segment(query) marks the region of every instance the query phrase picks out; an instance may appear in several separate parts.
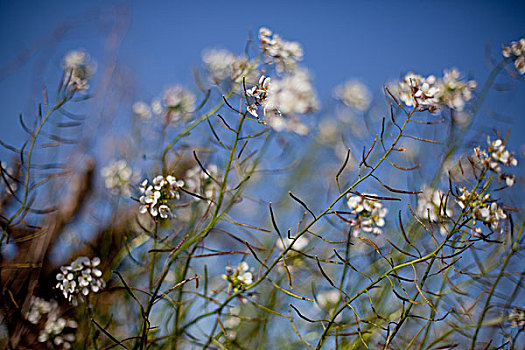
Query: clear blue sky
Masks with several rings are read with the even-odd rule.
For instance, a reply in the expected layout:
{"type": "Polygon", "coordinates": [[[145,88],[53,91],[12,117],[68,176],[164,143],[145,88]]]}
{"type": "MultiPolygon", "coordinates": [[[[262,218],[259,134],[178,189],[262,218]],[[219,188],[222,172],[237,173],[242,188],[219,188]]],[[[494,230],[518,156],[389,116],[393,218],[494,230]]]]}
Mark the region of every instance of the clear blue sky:
{"type": "MultiPolygon", "coordinates": [[[[15,143],[21,135],[17,123],[18,113],[33,114],[42,83],[54,84],[58,78],[61,56],[70,49],[85,48],[104,66],[104,49],[112,43],[110,33],[117,30],[114,43],[118,48],[118,67],[127,70],[133,78],[130,82],[137,99],[149,100],[171,84],[192,84],[192,69],[199,64],[203,49],[220,46],[240,54],[243,49],[250,29],[254,33],[262,26],[267,26],[287,39],[299,41],[304,47],[305,57],[303,62],[314,74],[316,87],[323,103],[329,99],[333,87],[348,78],[359,78],[378,94],[383,84],[410,70],[420,73],[441,75],[443,68],[456,67],[480,82],[487,76],[486,45],[490,45],[492,54],[499,56],[500,45],[525,36],[525,1],[519,1],[272,1],[257,2],[239,1],[165,1],[149,2],[69,1],[0,1],[0,97],[2,106],[0,138],[15,143]]],[[[508,80],[516,89],[504,98],[507,110],[501,111],[519,121],[515,126],[524,131],[525,85],[508,80]]],[[[516,132],[511,143],[522,144],[524,138],[516,132]]]]}

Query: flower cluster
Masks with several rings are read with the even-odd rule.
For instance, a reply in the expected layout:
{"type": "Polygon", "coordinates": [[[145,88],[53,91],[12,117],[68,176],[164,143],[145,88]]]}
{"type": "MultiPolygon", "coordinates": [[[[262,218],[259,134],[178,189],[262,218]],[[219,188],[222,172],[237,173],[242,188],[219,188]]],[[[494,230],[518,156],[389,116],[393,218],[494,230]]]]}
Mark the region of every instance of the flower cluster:
{"type": "Polygon", "coordinates": [[[165,113],[165,121],[175,127],[181,121],[187,121],[195,109],[196,96],[181,86],[177,85],[166,89],[162,98],[162,105],[158,106],[158,101],[154,102],[153,111],[157,114],[165,113]]]}
{"type": "MultiPolygon", "coordinates": [[[[507,219],[507,215],[499,205],[495,202],[490,200],[490,193],[482,197],[476,192],[470,192],[464,188],[459,188],[461,194],[456,199],[459,206],[463,209],[470,209],[470,216],[473,220],[473,225],[476,225],[476,221],[479,220],[486,226],[495,232],[503,232],[503,221],[507,219]]],[[[477,226],[474,231],[478,234],[481,234],[481,229],[477,226]]]]}
{"type": "Polygon", "coordinates": [[[136,178],[136,174],[134,174],[132,169],[127,164],[126,160],[117,160],[119,161],[114,161],[109,165],[101,169],[101,174],[104,178],[105,186],[112,194],[117,195],[121,195],[128,196],[131,194],[130,189],[130,185],[136,178]]]}
{"type": "Polygon", "coordinates": [[[356,80],[349,80],[344,83],[338,86],[334,90],[334,96],[341,101],[347,106],[356,110],[361,111],[366,111],[369,107],[371,102],[372,96],[370,92],[366,86],[362,83],[356,80]]]}
{"type": "Polygon", "coordinates": [[[56,278],[58,282],[56,288],[60,289],[66,299],[67,299],[75,305],[77,305],[77,300],[81,295],[86,296],[91,292],[98,292],[105,287],[105,282],[102,278],[102,272],[96,268],[100,263],[100,259],[97,257],[90,259],[86,257],[78,257],[70,265],[62,266],[61,268],[61,273],[57,274],[56,278]]]}
{"type": "Polygon", "coordinates": [[[301,61],[303,57],[303,51],[301,45],[297,42],[291,42],[283,40],[278,34],[273,34],[269,29],[262,27],[259,31],[259,40],[260,40],[263,53],[271,60],[270,63],[275,63],[278,72],[288,71],[289,72],[294,70],[297,65],[297,61],[301,61]]]}
{"type": "Polygon", "coordinates": [[[63,66],[66,73],[66,80],[69,79],[69,85],[76,90],[87,90],[89,87],[89,80],[96,70],[96,64],[85,51],[69,51],[66,55],[63,62],[63,66]]]}
{"type": "Polygon", "coordinates": [[[427,109],[432,112],[442,107],[446,107],[458,111],[463,111],[466,103],[471,100],[473,96],[472,92],[477,88],[477,84],[474,80],[466,81],[460,80],[461,75],[457,69],[444,70],[444,75],[442,79],[437,79],[434,75],[430,75],[426,78],[418,74],[410,73],[406,74],[402,81],[393,87],[393,91],[399,98],[404,103],[409,107],[417,105],[422,109],[427,109]]]}
{"type": "Polygon", "coordinates": [[[353,228],[353,236],[358,237],[361,232],[379,234],[383,233],[381,227],[385,226],[385,217],[388,211],[387,209],[383,207],[382,203],[378,200],[372,199],[377,196],[373,194],[354,195],[348,194],[347,196],[348,200],[347,204],[352,214],[356,216],[351,221],[351,225],[353,228]]]}
{"type": "MultiPolygon", "coordinates": [[[[291,248],[295,250],[298,251],[304,250],[303,249],[308,246],[309,242],[308,238],[307,238],[303,235],[295,240],[295,244],[291,248]]],[[[294,239],[291,239],[287,237],[286,237],[282,239],[278,239],[276,243],[278,249],[283,250],[287,248],[293,243],[294,239]]]]}
{"type": "Polygon", "coordinates": [[[512,186],[515,181],[515,176],[508,174],[502,172],[501,165],[508,167],[513,166],[517,166],[518,162],[513,153],[509,152],[501,139],[499,139],[491,142],[490,137],[487,137],[488,149],[483,151],[479,146],[474,148],[475,157],[477,158],[482,166],[488,166],[490,170],[498,174],[500,180],[505,180],[507,186],[512,186]]]}
{"type": "MultiPolygon", "coordinates": [[[[418,200],[416,212],[422,219],[429,219],[430,222],[442,222],[446,218],[448,218],[454,215],[454,210],[441,190],[434,190],[430,187],[424,186],[421,193],[418,197],[418,200]]],[[[443,235],[447,234],[444,226],[440,226],[440,233],[443,235]]]]}
{"type": "Polygon", "coordinates": [[[508,314],[508,319],[511,323],[511,327],[520,328],[524,328],[525,326],[525,309],[519,308],[514,308],[512,313],[508,314]]]}
{"type": "Polygon", "coordinates": [[[253,276],[252,272],[254,268],[250,269],[248,264],[243,261],[237,267],[233,268],[230,266],[226,266],[226,273],[221,276],[230,283],[230,287],[236,292],[241,289],[245,286],[253,283],[253,276]]]}
{"type": "Polygon", "coordinates": [[[246,81],[251,83],[257,80],[257,73],[253,70],[249,72],[249,67],[255,64],[244,56],[237,56],[225,49],[212,49],[204,52],[202,56],[203,61],[205,64],[210,80],[217,83],[221,81],[229,80],[232,82],[238,82],[242,81],[243,76],[246,76],[246,81]]]}
{"type": "Polygon", "coordinates": [[[203,195],[209,200],[213,200],[217,195],[219,191],[219,186],[210,176],[217,180],[218,173],[218,169],[216,165],[212,164],[206,168],[206,172],[198,165],[194,167],[187,170],[184,179],[185,184],[187,190],[194,193],[203,195]]]}
{"type": "Polygon", "coordinates": [[[285,76],[283,79],[275,79],[270,82],[269,78],[262,76],[258,84],[246,92],[255,99],[254,103],[248,106],[248,111],[253,115],[258,117],[257,110],[258,106],[262,106],[264,112],[265,120],[271,127],[277,131],[281,131],[286,130],[295,132],[301,135],[305,135],[309,132],[309,128],[304,124],[300,122],[296,115],[313,112],[319,109],[319,103],[315,92],[312,86],[308,72],[304,70],[296,70],[293,74],[285,76]]]}
{"type": "Polygon", "coordinates": [[[525,74],[525,38],[521,38],[518,42],[512,42],[510,46],[503,45],[502,53],[505,58],[511,58],[514,62],[514,66],[517,71],[521,74],[525,74]]]}
{"type": "Polygon", "coordinates": [[[52,347],[61,347],[65,349],[71,349],[71,343],[75,341],[74,329],[78,327],[77,323],[73,320],[65,318],[60,316],[58,304],[55,300],[47,301],[38,297],[32,296],[30,300],[30,305],[27,313],[26,314],[26,318],[31,324],[38,325],[42,320],[44,328],[39,331],[38,342],[43,343],[51,342],[52,347]]]}
{"type": "Polygon", "coordinates": [[[141,183],[139,188],[141,195],[139,200],[141,204],[139,210],[141,214],[149,213],[154,218],[158,217],[162,219],[168,219],[174,217],[174,214],[172,213],[168,202],[171,200],[180,198],[179,188],[184,186],[184,181],[178,180],[173,176],[169,175],[165,177],[160,175],[154,178],[150,184],[147,178],[141,183]]]}

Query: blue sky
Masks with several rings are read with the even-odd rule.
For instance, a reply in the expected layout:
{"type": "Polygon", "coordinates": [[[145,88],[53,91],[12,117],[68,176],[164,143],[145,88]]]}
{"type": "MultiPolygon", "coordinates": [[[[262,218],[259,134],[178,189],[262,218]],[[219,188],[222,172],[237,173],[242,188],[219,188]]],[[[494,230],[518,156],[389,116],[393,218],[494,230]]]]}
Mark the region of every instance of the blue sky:
{"type": "MultiPolygon", "coordinates": [[[[149,100],[171,84],[180,83],[191,86],[193,68],[199,64],[202,50],[212,47],[223,47],[237,53],[242,52],[250,30],[255,34],[260,26],[266,26],[286,39],[299,41],[304,47],[305,57],[302,64],[313,72],[318,93],[325,107],[329,102],[333,87],[349,78],[359,78],[379,96],[383,84],[410,70],[423,74],[441,75],[443,68],[454,67],[482,83],[488,74],[486,48],[499,59],[500,44],[519,39],[525,32],[525,2],[519,1],[312,1],[262,2],[228,1],[191,2],[173,1],[143,2],[73,1],[1,1],[0,6],[0,44],[3,54],[0,58],[0,92],[2,107],[0,138],[14,143],[22,135],[16,122],[20,111],[30,116],[35,110],[42,84],[56,85],[62,55],[69,50],[83,48],[89,51],[102,68],[107,65],[108,50],[115,49],[118,67],[130,72],[133,94],[136,99],[149,100]]],[[[515,89],[503,97],[506,108],[503,112],[518,121],[516,126],[523,130],[524,84],[505,79],[515,89]]],[[[521,145],[523,138],[517,132],[511,143],[521,145]]]]}

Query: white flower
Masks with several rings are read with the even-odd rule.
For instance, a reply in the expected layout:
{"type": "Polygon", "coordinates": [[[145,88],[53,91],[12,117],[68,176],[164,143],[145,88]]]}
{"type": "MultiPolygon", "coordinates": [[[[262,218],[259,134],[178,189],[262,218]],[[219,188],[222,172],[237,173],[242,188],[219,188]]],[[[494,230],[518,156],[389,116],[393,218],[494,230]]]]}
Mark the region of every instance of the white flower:
{"type": "MultiPolygon", "coordinates": [[[[416,212],[422,219],[429,219],[431,223],[441,222],[454,215],[454,211],[452,207],[445,196],[445,193],[439,190],[433,190],[430,187],[424,186],[421,193],[418,197],[418,202],[416,212]]],[[[440,226],[440,232],[442,235],[446,235],[447,231],[444,226],[440,226]]]]}
{"type": "Polygon", "coordinates": [[[246,75],[246,81],[251,83],[256,79],[257,73],[253,70],[248,74],[248,69],[250,65],[254,65],[254,63],[249,61],[247,57],[241,56],[237,56],[225,49],[212,49],[204,51],[202,58],[208,72],[210,80],[217,82],[228,80],[235,82],[242,81],[242,77],[246,75]]]}
{"type": "MultiPolygon", "coordinates": [[[[177,85],[165,90],[162,100],[162,105],[153,105],[152,108],[156,114],[164,113],[166,122],[173,126],[177,126],[180,122],[189,120],[195,108],[196,96],[181,86],[177,85]]],[[[155,101],[154,104],[158,104],[155,101]]]]}
{"type": "Polygon", "coordinates": [[[351,221],[351,225],[353,229],[352,233],[355,238],[362,232],[369,233],[373,233],[377,235],[382,233],[382,228],[385,224],[385,217],[388,211],[382,204],[379,200],[371,199],[377,196],[373,194],[363,194],[362,196],[349,194],[347,196],[348,200],[347,204],[354,217],[351,221]]]}
{"type": "Polygon", "coordinates": [[[133,111],[133,113],[141,118],[141,119],[146,120],[151,119],[152,115],[152,110],[149,105],[143,102],[139,101],[140,102],[135,102],[132,107],[133,111]]]}
{"type": "Polygon", "coordinates": [[[61,273],[57,274],[56,278],[58,282],[56,288],[61,290],[65,298],[66,298],[76,306],[79,295],[87,296],[91,291],[96,292],[105,287],[105,281],[101,278],[102,272],[96,268],[100,263],[100,259],[96,258],[90,259],[86,257],[79,257],[72,262],[71,265],[61,266],[61,273]]]}
{"type": "Polygon", "coordinates": [[[278,72],[282,72],[286,71],[289,72],[294,70],[297,65],[297,61],[301,61],[303,57],[303,53],[301,45],[299,43],[282,40],[279,35],[275,34],[272,37],[272,33],[269,29],[262,27],[259,31],[259,39],[261,43],[261,47],[264,54],[270,59],[269,63],[275,63],[278,72]]]}
{"type": "MultiPolygon", "coordinates": [[[[500,208],[496,202],[490,202],[490,194],[487,194],[482,197],[476,192],[470,192],[464,188],[460,188],[461,195],[457,196],[456,201],[461,208],[468,211],[470,216],[473,220],[473,225],[476,225],[476,221],[480,220],[485,226],[489,227],[492,231],[502,233],[504,228],[504,222],[508,217],[501,207],[500,208]]],[[[476,231],[480,233],[480,230],[476,231]]]]}
{"type": "Polygon", "coordinates": [[[519,327],[521,328],[525,327],[525,309],[519,308],[514,308],[512,313],[508,314],[508,319],[511,323],[511,327],[515,327],[515,328],[519,327]]]}
{"type": "Polygon", "coordinates": [[[260,77],[259,84],[246,91],[249,95],[254,97],[253,103],[248,106],[248,111],[255,116],[259,118],[257,108],[261,106],[264,112],[264,123],[268,124],[277,131],[292,131],[302,135],[306,134],[310,131],[307,126],[300,122],[296,115],[313,112],[319,110],[319,103],[315,92],[310,81],[310,76],[306,70],[297,70],[291,75],[287,75],[283,79],[273,80],[265,76],[260,77]]]}
{"type": "Polygon", "coordinates": [[[482,166],[488,166],[490,170],[498,174],[500,180],[505,180],[507,186],[512,186],[515,181],[515,177],[509,174],[503,173],[501,166],[510,167],[517,166],[518,162],[514,153],[509,152],[501,139],[491,141],[489,136],[487,138],[488,147],[487,150],[481,149],[479,146],[474,148],[474,156],[482,166]]]}
{"type": "Polygon", "coordinates": [[[147,179],[146,179],[140,184],[139,189],[142,194],[139,199],[140,204],[139,211],[142,214],[149,213],[153,218],[158,217],[162,219],[170,219],[176,216],[172,213],[168,202],[172,200],[176,200],[180,198],[180,187],[184,186],[184,181],[175,179],[177,178],[171,175],[166,176],[158,175],[152,180],[150,185],[147,179]]]}
{"type": "MultiPolygon", "coordinates": [[[[299,251],[300,251],[306,247],[309,243],[308,239],[303,235],[298,238],[297,239],[292,247],[292,249],[299,251]]],[[[276,245],[280,250],[284,250],[286,248],[291,245],[291,244],[294,240],[287,237],[285,237],[284,239],[283,237],[284,244],[283,246],[283,242],[279,239],[277,239],[276,245]]]]}
{"type": "Polygon", "coordinates": [[[502,53],[505,58],[509,58],[514,61],[514,66],[517,71],[521,74],[525,74],[525,38],[521,38],[519,41],[515,42],[513,41],[510,46],[503,45],[502,53]]]}
{"type": "Polygon", "coordinates": [[[197,194],[203,195],[209,200],[213,200],[217,196],[220,189],[220,185],[210,178],[211,175],[214,179],[218,179],[218,169],[216,165],[212,164],[206,167],[206,172],[198,165],[194,167],[187,170],[185,175],[185,179],[186,187],[190,192],[197,194]]]}
{"type": "Polygon", "coordinates": [[[338,99],[342,101],[345,105],[351,108],[361,111],[365,111],[369,108],[371,101],[372,97],[370,92],[366,86],[362,83],[356,80],[349,80],[341,85],[337,86],[334,90],[334,96],[338,99]]]}
{"type": "Polygon", "coordinates": [[[444,74],[442,79],[437,79],[433,74],[425,78],[422,76],[411,72],[405,75],[402,81],[397,84],[391,86],[391,92],[409,107],[419,105],[421,109],[427,109],[432,112],[436,111],[442,107],[446,107],[461,112],[464,108],[467,102],[471,100],[473,96],[473,92],[476,88],[478,84],[474,81],[464,81],[460,80],[460,72],[455,68],[448,70],[444,70],[444,74]]]}
{"type": "Polygon", "coordinates": [[[236,291],[245,286],[253,283],[253,269],[254,268],[250,269],[248,264],[243,261],[237,267],[233,268],[230,266],[226,266],[226,273],[221,276],[230,283],[230,287],[233,287],[234,291],[236,291]]]}
{"type": "Polygon", "coordinates": [[[38,297],[32,296],[30,300],[30,304],[26,319],[34,325],[40,325],[40,331],[37,340],[41,343],[51,342],[56,345],[60,345],[65,348],[70,348],[71,344],[70,343],[75,341],[74,329],[78,327],[78,325],[75,321],[60,316],[60,310],[56,301],[56,300],[47,301],[38,297]]]}
{"type": "Polygon", "coordinates": [[[68,52],[64,58],[63,65],[66,75],[66,80],[69,79],[69,85],[78,90],[85,90],[89,88],[89,80],[96,70],[96,64],[86,52],[81,50],[68,52]]]}
{"type": "Polygon", "coordinates": [[[105,186],[112,194],[116,195],[120,195],[129,196],[131,193],[130,188],[131,182],[136,181],[137,173],[130,168],[125,160],[117,160],[119,161],[114,161],[107,166],[101,169],[101,173],[104,178],[105,182],[105,186]]]}

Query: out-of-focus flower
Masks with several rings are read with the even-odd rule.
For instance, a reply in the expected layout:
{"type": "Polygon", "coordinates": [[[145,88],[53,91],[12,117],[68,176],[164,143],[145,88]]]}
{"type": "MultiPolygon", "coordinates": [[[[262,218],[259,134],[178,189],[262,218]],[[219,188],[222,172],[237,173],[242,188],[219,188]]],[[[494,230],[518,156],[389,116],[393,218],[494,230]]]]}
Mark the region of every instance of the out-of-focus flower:
{"type": "Polygon", "coordinates": [[[89,87],[89,80],[96,70],[97,65],[91,58],[87,52],[80,50],[72,51],[67,53],[63,61],[63,65],[66,75],[66,81],[69,77],[69,85],[78,90],[87,90],[89,87]]]}
{"type": "Polygon", "coordinates": [[[140,102],[135,102],[132,107],[133,111],[133,113],[143,120],[147,120],[151,119],[152,115],[152,111],[149,105],[143,102],[139,101],[140,102]]]}
{"type": "Polygon", "coordinates": [[[473,96],[472,92],[477,88],[477,84],[474,80],[466,81],[460,80],[460,72],[455,68],[444,71],[443,79],[439,81],[439,95],[440,102],[450,108],[458,111],[462,111],[466,103],[471,100],[473,96]]]}
{"type": "Polygon", "coordinates": [[[525,309],[521,308],[514,308],[512,314],[511,312],[508,316],[508,321],[511,322],[511,327],[520,328],[521,328],[525,327],[525,309]]]}
{"type": "Polygon", "coordinates": [[[218,174],[218,169],[216,165],[212,164],[206,168],[206,172],[198,165],[194,167],[187,170],[184,179],[185,184],[188,191],[201,195],[203,195],[209,200],[213,200],[218,194],[219,190],[219,186],[215,181],[210,178],[210,176],[217,180],[218,174]]]}
{"type": "Polygon", "coordinates": [[[344,83],[338,86],[334,90],[334,96],[341,101],[347,106],[354,109],[361,111],[366,111],[369,107],[372,99],[372,95],[366,86],[362,83],[356,80],[349,80],[344,83]]]}
{"type": "Polygon", "coordinates": [[[391,87],[392,92],[406,105],[410,107],[417,105],[432,111],[438,107],[439,101],[438,94],[440,91],[435,76],[431,75],[426,78],[420,75],[410,72],[405,75],[405,77],[398,84],[391,87]]]}
{"type": "Polygon", "coordinates": [[[521,38],[518,42],[513,41],[510,46],[503,45],[502,53],[505,58],[509,58],[514,61],[514,66],[517,71],[521,74],[525,74],[525,38],[521,38]]]}
{"type": "Polygon", "coordinates": [[[100,263],[100,259],[97,257],[90,260],[88,257],[79,257],[70,264],[72,265],[61,266],[61,273],[57,274],[56,278],[58,282],[56,288],[60,289],[66,299],[76,305],[80,295],[86,296],[91,292],[98,292],[105,287],[105,282],[102,278],[102,272],[96,268],[100,263]]]}
{"type": "Polygon", "coordinates": [[[190,119],[195,108],[196,96],[181,86],[180,85],[176,85],[165,90],[161,101],[159,100],[154,100],[151,107],[153,112],[158,115],[164,115],[165,123],[174,127],[179,125],[181,122],[185,122],[190,119]]]}
{"type": "Polygon", "coordinates": [[[233,268],[230,266],[226,266],[226,274],[223,274],[222,277],[229,282],[231,288],[235,291],[237,291],[250,284],[253,283],[253,276],[252,272],[254,268],[250,269],[248,264],[243,261],[237,267],[233,268]]]}
{"type": "Polygon", "coordinates": [[[515,181],[515,177],[510,174],[502,173],[501,165],[508,167],[517,166],[518,162],[514,153],[509,152],[501,139],[499,139],[491,142],[490,137],[487,137],[488,149],[486,150],[480,148],[479,146],[474,148],[474,153],[475,159],[477,159],[482,166],[488,166],[490,170],[498,174],[500,180],[504,180],[509,187],[513,185],[515,181]]]}
{"type": "MultiPolygon", "coordinates": [[[[420,195],[419,193],[416,212],[421,218],[426,219],[433,223],[442,222],[454,215],[454,210],[441,190],[433,190],[430,187],[424,186],[420,195]]],[[[440,233],[444,236],[447,232],[445,226],[440,226],[440,233]]]]}
{"type": "Polygon", "coordinates": [[[284,79],[272,80],[262,75],[258,84],[246,92],[254,98],[254,102],[248,106],[248,111],[253,115],[258,117],[258,107],[261,106],[264,112],[264,123],[269,124],[275,131],[292,131],[303,136],[309,132],[309,128],[297,118],[297,114],[303,114],[313,112],[319,110],[319,103],[317,97],[310,80],[310,76],[306,70],[296,70],[293,74],[285,76],[284,79]]]}
{"type": "Polygon", "coordinates": [[[147,178],[140,184],[139,189],[141,193],[139,200],[141,204],[139,211],[142,214],[149,213],[153,218],[168,219],[175,217],[171,210],[169,204],[171,200],[180,198],[180,187],[184,186],[184,181],[178,180],[173,176],[169,175],[165,178],[161,175],[154,178],[150,184],[147,178]]]}
{"type": "Polygon", "coordinates": [[[251,84],[256,81],[258,74],[255,69],[249,69],[256,64],[244,56],[237,56],[225,49],[211,49],[204,52],[202,56],[203,62],[205,63],[210,79],[214,82],[229,80],[236,83],[242,81],[244,75],[246,78],[246,82],[251,84]]]}
{"type": "MultiPolygon", "coordinates": [[[[308,239],[303,235],[296,240],[294,245],[292,247],[293,250],[302,251],[309,243],[308,239]]],[[[287,237],[286,237],[281,241],[279,238],[276,243],[277,247],[281,250],[283,250],[287,248],[291,245],[294,240],[287,237]],[[284,241],[284,246],[283,244],[284,241]]]]}
{"type": "Polygon", "coordinates": [[[297,61],[301,61],[303,57],[303,51],[301,45],[297,42],[284,41],[279,35],[275,34],[272,37],[272,33],[269,29],[262,27],[259,31],[259,39],[261,43],[261,47],[264,54],[270,59],[269,63],[275,63],[278,72],[282,73],[284,71],[289,72],[293,71],[297,65],[297,61]]]}
{"type": "Polygon", "coordinates": [[[464,81],[460,79],[460,72],[455,68],[448,70],[444,70],[444,74],[442,79],[438,79],[433,75],[426,77],[409,72],[398,84],[391,85],[391,92],[401,100],[406,105],[410,107],[417,105],[421,108],[433,112],[443,107],[447,107],[458,112],[463,111],[465,104],[473,98],[473,92],[478,85],[474,80],[464,81]]]}
{"type": "Polygon", "coordinates": [[[117,160],[119,161],[114,161],[109,165],[101,169],[101,173],[104,178],[105,182],[105,186],[112,194],[116,195],[120,195],[129,196],[131,193],[131,182],[135,182],[137,178],[137,174],[130,168],[125,160],[117,160]]]}
{"type": "Polygon", "coordinates": [[[382,233],[382,228],[385,224],[385,217],[388,211],[382,204],[379,200],[371,199],[378,196],[371,194],[355,195],[350,194],[346,195],[348,199],[347,204],[354,217],[351,221],[351,225],[353,228],[352,236],[357,237],[362,232],[369,233],[371,232],[378,235],[382,233]]]}
{"type": "MultiPolygon", "coordinates": [[[[478,220],[495,232],[502,233],[504,228],[504,222],[507,218],[506,214],[500,206],[495,202],[490,200],[490,194],[487,194],[482,197],[476,192],[471,192],[464,188],[459,188],[461,193],[456,199],[459,206],[463,209],[468,211],[470,216],[473,220],[473,225],[476,225],[476,221],[478,220]]],[[[476,232],[480,233],[479,227],[476,232]]]]}
{"type": "Polygon", "coordinates": [[[43,343],[47,343],[54,348],[59,347],[66,349],[71,349],[71,343],[75,341],[74,329],[78,327],[77,323],[73,320],[62,317],[60,317],[60,312],[58,304],[55,300],[47,301],[39,297],[31,296],[29,309],[26,315],[26,319],[31,323],[38,326],[42,321],[43,329],[40,330],[38,338],[38,342],[43,343]]]}

